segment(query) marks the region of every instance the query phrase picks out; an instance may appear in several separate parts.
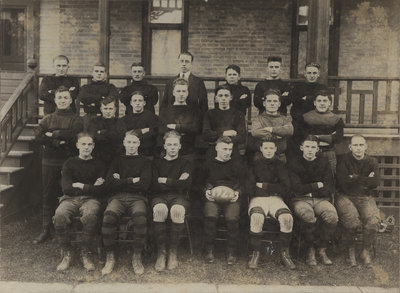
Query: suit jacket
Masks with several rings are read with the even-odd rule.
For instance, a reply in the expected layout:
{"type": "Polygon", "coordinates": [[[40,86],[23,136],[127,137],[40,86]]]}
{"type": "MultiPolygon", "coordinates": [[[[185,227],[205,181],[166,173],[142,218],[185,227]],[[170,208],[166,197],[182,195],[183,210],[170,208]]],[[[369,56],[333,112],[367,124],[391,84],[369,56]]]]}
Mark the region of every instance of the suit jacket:
{"type": "MultiPolygon", "coordinates": [[[[190,73],[188,80],[189,84],[189,89],[188,87],[189,94],[187,100],[187,105],[199,108],[202,117],[208,109],[208,104],[207,93],[204,82],[202,79],[190,73]]],[[[162,111],[174,103],[175,99],[173,95],[173,83],[175,79],[179,77],[179,74],[172,79],[167,82],[164,93],[164,97],[160,102],[160,111],[162,111]]]]}

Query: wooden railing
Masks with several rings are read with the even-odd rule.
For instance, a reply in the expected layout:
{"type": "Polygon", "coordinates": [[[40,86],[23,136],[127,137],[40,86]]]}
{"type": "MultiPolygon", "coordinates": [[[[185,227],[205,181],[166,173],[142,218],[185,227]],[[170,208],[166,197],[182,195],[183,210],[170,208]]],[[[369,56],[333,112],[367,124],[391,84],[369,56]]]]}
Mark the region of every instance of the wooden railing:
{"type": "Polygon", "coordinates": [[[4,106],[0,110],[0,165],[9,152],[23,128],[30,118],[36,116],[37,106],[37,91],[36,87],[37,81],[36,82],[35,72],[31,72],[26,74],[26,75],[16,89],[4,106]]]}

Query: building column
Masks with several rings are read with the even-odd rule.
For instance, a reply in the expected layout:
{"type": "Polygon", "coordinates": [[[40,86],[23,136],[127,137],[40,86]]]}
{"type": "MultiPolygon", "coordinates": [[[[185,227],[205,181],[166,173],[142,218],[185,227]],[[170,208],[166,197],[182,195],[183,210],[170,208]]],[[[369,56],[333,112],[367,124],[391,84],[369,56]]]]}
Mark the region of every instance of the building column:
{"type": "Polygon", "coordinates": [[[107,72],[109,72],[109,64],[110,42],[110,7],[109,0],[99,0],[98,9],[99,21],[100,27],[99,34],[99,61],[105,64],[107,72]]]}
{"type": "Polygon", "coordinates": [[[328,71],[329,49],[329,31],[330,9],[330,0],[309,0],[309,13],[308,24],[307,47],[307,52],[306,59],[307,63],[310,62],[318,62],[321,66],[321,74],[320,81],[323,83],[327,83],[328,71]]]}

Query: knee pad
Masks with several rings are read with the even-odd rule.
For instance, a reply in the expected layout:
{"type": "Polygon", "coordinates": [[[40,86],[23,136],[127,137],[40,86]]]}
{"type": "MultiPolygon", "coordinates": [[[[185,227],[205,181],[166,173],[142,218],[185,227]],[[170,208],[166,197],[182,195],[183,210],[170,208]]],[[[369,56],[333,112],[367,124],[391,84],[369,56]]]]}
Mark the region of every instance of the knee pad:
{"type": "Polygon", "coordinates": [[[328,224],[336,225],[338,221],[338,216],[336,212],[334,212],[328,211],[322,215],[323,222],[327,223],[328,224]]]}
{"type": "Polygon", "coordinates": [[[277,220],[279,221],[280,227],[280,231],[284,233],[288,233],[292,232],[293,226],[293,216],[289,213],[282,213],[278,216],[277,220]]]}
{"type": "Polygon", "coordinates": [[[260,207],[254,207],[250,209],[249,213],[250,217],[253,213],[258,213],[264,215],[265,215],[264,210],[260,207]]]}
{"type": "Polygon", "coordinates": [[[54,221],[53,221],[55,229],[66,229],[69,224],[71,224],[71,222],[69,218],[63,215],[59,215],[59,214],[54,216],[54,221]]]}
{"type": "Polygon", "coordinates": [[[317,220],[317,218],[315,216],[314,212],[310,211],[305,211],[300,213],[299,212],[298,216],[304,223],[311,224],[315,224],[317,220]]]}
{"type": "Polygon", "coordinates": [[[84,228],[85,226],[90,228],[98,226],[97,225],[99,220],[97,215],[95,214],[88,214],[86,215],[81,217],[81,223],[83,224],[84,228]]]}
{"type": "Polygon", "coordinates": [[[253,233],[260,233],[262,230],[264,222],[265,217],[264,214],[258,213],[252,213],[250,217],[250,231],[253,233]]]}
{"type": "Polygon", "coordinates": [[[104,214],[103,220],[103,224],[107,224],[112,225],[116,224],[118,221],[118,217],[114,212],[110,211],[106,211],[104,214]]]}
{"type": "Polygon", "coordinates": [[[172,206],[170,211],[171,217],[171,219],[173,223],[182,224],[184,223],[185,214],[185,210],[184,206],[175,204],[175,205],[172,206]]]}
{"type": "Polygon", "coordinates": [[[168,207],[164,204],[160,203],[162,204],[156,204],[153,208],[153,221],[156,222],[165,222],[167,218],[168,214],[168,207]]]}

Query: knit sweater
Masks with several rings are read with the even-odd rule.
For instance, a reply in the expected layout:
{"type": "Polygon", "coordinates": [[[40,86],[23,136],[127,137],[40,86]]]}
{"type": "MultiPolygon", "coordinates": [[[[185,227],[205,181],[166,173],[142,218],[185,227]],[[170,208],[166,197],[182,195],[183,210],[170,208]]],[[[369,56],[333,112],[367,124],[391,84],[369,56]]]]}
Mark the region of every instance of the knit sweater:
{"type": "Polygon", "coordinates": [[[75,101],[78,95],[79,90],[80,86],[79,85],[79,81],[76,77],[66,76],[58,76],[52,75],[54,76],[48,76],[44,77],[40,85],[39,90],[39,96],[40,100],[44,101],[44,113],[45,115],[53,113],[56,109],[56,106],[54,102],[55,92],[58,87],[63,86],[69,89],[71,95],[72,101],[71,108],[73,112],[76,112],[75,101]]]}
{"type": "Polygon", "coordinates": [[[366,155],[362,160],[358,160],[350,153],[348,153],[338,158],[337,171],[337,181],[339,190],[349,196],[365,196],[373,194],[373,190],[379,186],[380,178],[379,170],[377,160],[374,158],[366,155]]]}
{"type": "Polygon", "coordinates": [[[206,189],[211,189],[218,186],[226,186],[236,191],[240,191],[241,187],[241,183],[243,179],[243,167],[236,161],[231,159],[230,161],[223,162],[214,158],[214,159],[206,161],[204,170],[205,186],[206,189]]]}
{"type": "Polygon", "coordinates": [[[292,121],[291,117],[282,115],[281,114],[273,115],[264,112],[259,114],[255,121],[253,122],[251,131],[253,136],[260,140],[266,139],[271,137],[275,139],[278,154],[285,152],[287,147],[287,137],[293,136],[293,126],[291,122],[292,121]],[[272,132],[268,132],[264,130],[262,130],[266,127],[272,127],[272,132]]]}
{"type": "Polygon", "coordinates": [[[87,196],[98,197],[104,194],[106,186],[104,183],[102,185],[94,186],[94,184],[98,178],[105,178],[105,174],[106,172],[105,167],[102,161],[98,159],[94,158],[88,160],[84,160],[78,157],[74,157],[67,160],[64,164],[62,170],[62,189],[64,194],[70,196],[87,196]],[[82,191],[80,188],[72,187],[72,184],[78,182],[83,183],[84,187],[82,191]]]}
{"type": "Polygon", "coordinates": [[[131,84],[123,88],[120,93],[119,96],[120,101],[126,106],[126,115],[131,114],[133,110],[131,105],[130,105],[132,93],[136,91],[143,91],[144,97],[146,104],[144,108],[150,112],[155,113],[154,107],[157,103],[159,98],[158,93],[158,89],[154,86],[150,84],[145,80],[137,81],[132,80],[131,84]]]}
{"type": "MultiPolygon", "coordinates": [[[[234,84],[228,84],[230,88],[232,95],[232,99],[230,103],[231,108],[237,109],[245,115],[247,110],[251,105],[251,93],[248,87],[242,85],[239,80],[238,84],[232,85],[234,84]],[[243,99],[239,98],[243,95],[247,95],[247,97],[243,99]]],[[[217,104],[216,107],[217,109],[217,104]]]]}
{"type": "Polygon", "coordinates": [[[76,154],[76,149],[74,143],[77,134],[83,130],[83,123],[81,118],[70,109],[62,110],[57,109],[55,112],[47,115],[41,120],[38,127],[35,131],[35,142],[44,145],[42,160],[43,165],[52,166],[61,166],[67,158],[76,154]],[[45,136],[47,132],[52,132],[52,137],[45,136]]]}
{"type": "Polygon", "coordinates": [[[145,195],[148,190],[150,186],[151,180],[151,161],[148,159],[139,155],[131,156],[123,155],[114,159],[109,168],[107,174],[106,178],[106,182],[109,187],[109,191],[113,194],[119,192],[126,192],[136,194],[145,195]],[[132,182],[132,179],[136,177],[140,177],[139,181],[135,183],[132,182]],[[116,179],[113,175],[115,173],[119,174],[120,178],[116,179]]]}
{"type": "MultiPolygon", "coordinates": [[[[254,106],[259,109],[259,113],[265,112],[265,108],[263,104],[263,100],[266,92],[271,89],[279,90],[282,94],[290,91],[290,86],[288,82],[286,82],[279,78],[280,79],[266,79],[258,83],[257,84],[254,91],[254,106]]],[[[278,111],[283,115],[287,115],[287,110],[286,108],[289,103],[285,97],[282,97],[281,101],[281,105],[278,111]]]]}
{"type": "Polygon", "coordinates": [[[90,84],[84,85],[79,93],[79,98],[81,103],[83,104],[84,112],[90,114],[99,114],[101,113],[100,109],[101,103],[102,98],[109,96],[117,98],[118,92],[117,88],[112,84],[111,84],[106,81],[94,81],[92,80],[90,84]]]}
{"type": "Polygon", "coordinates": [[[182,196],[186,196],[186,194],[189,190],[191,185],[192,177],[192,170],[190,162],[180,157],[173,160],[167,160],[163,158],[154,158],[152,166],[152,184],[151,188],[153,197],[160,195],[169,194],[173,194],[182,196]],[[183,173],[189,173],[189,178],[182,180],[179,179],[183,173]],[[159,177],[163,177],[167,178],[166,183],[159,183],[158,180],[159,177]]]}
{"type": "Polygon", "coordinates": [[[308,161],[302,157],[300,158],[294,159],[288,163],[289,172],[291,181],[292,190],[295,196],[303,196],[311,192],[313,198],[330,198],[334,190],[333,177],[331,169],[328,160],[323,157],[318,157],[312,161],[308,161]],[[317,182],[322,182],[324,186],[322,188],[318,188],[317,182]]]}

